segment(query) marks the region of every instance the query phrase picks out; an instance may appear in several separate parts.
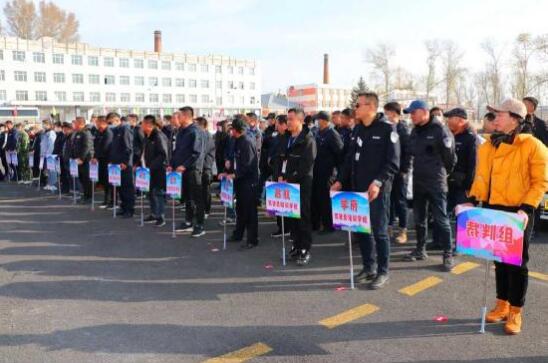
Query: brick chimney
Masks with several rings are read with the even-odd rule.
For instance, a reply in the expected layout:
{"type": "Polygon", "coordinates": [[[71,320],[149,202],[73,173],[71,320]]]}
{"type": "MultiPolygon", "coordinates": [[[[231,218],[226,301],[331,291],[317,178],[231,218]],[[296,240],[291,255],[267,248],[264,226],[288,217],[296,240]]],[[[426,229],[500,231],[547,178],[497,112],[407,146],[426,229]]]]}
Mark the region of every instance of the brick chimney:
{"type": "Polygon", "coordinates": [[[324,54],[324,58],[323,77],[323,84],[329,84],[329,58],[328,54],[324,54]]]}
{"type": "Polygon", "coordinates": [[[155,31],[154,32],[154,52],[159,53],[163,52],[162,51],[162,36],[161,31],[157,30],[155,31]]]}

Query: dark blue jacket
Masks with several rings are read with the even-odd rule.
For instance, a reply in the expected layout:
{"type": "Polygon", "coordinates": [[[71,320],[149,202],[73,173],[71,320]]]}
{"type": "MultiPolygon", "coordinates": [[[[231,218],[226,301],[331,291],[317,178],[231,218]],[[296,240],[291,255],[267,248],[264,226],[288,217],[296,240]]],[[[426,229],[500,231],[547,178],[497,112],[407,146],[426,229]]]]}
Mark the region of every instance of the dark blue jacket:
{"type": "Polygon", "coordinates": [[[130,126],[122,124],[112,129],[113,133],[113,138],[110,149],[109,154],[109,162],[113,164],[124,164],[132,167],[133,157],[133,132],[130,126]]]}
{"type": "Polygon", "coordinates": [[[256,140],[251,138],[249,135],[245,134],[235,140],[234,145],[234,158],[235,162],[232,166],[235,176],[235,183],[241,183],[246,182],[254,184],[258,184],[258,155],[256,145],[256,140]]]}
{"type": "Polygon", "coordinates": [[[191,124],[184,128],[180,128],[177,134],[175,151],[173,151],[171,164],[174,170],[175,169],[180,166],[184,166],[186,171],[190,171],[197,170],[201,172],[203,170],[204,154],[203,130],[202,130],[195,124],[191,124]]]}
{"type": "Polygon", "coordinates": [[[323,130],[319,130],[315,136],[316,141],[317,153],[316,160],[319,160],[314,165],[314,179],[323,184],[324,184],[326,178],[331,178],[343,159],[343,149],[344,147],[342,138],[336,130],[330,127],[323,130]]]}
{"type": "Polygon", "coordinates": [[[18,132],[14,127],[7,135],[7,140],[5,149],[8,151],[17,151],[18,132]]]}

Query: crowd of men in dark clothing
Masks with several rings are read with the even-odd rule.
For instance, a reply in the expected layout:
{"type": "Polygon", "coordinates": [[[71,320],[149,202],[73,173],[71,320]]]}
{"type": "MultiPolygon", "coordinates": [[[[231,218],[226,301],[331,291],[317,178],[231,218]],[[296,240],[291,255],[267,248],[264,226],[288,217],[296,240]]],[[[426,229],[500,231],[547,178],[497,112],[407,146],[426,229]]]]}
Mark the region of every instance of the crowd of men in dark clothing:
{"type": "MultiPolygon", "coordinates": [[[[149,167],[151,177],[148,195],[151,213],[144,221],[160,227],[165,226],[166,172],[182,172],[182,203],[184,207],[184,220],[176,231],[190,232],[193,238],[206,234],[204,226],[211,209],[211,184],[222,177],[233,179],[236,204],[222,223],[236,224],[229,241],[241,243],[241,250],[258,246],[258,208],[262,203],[266,180],[300,184],[301,219],[287,219],[287,236],[293,243],[287,257],[301,266],[310,263],[313,233],[333,234],[330,192],[338,190],[368,192],[372,234],[356,234],[362,256],[363,268],[355,278],[358,283],[368,282],[371,289],[382,288],[388,281],[391,242],[402,244],[407,243],[408,203],[411,198],[416,232],[417,246],[405,258],[407,262],[428,259],[426,244],[429,217],[433,222],[433,240],[436,248],[442,250],[442,269],[450,272],[454,266],[454,241],[451,219],[455,206],[465,203],[474,177],[477,148],[483,137],[470,125],[466,109],[456,108],[444,113],[437,107],[430,109],[424,101],[414,101],[404,110],[398,102],[388,102],[380,108],[378,95],[369,92],[360,94],[354,107],[331,113],[321,112],[307,116],[302,109],[294,108],[282,115],[269,114],[263,121],[254,113],[243,114],[217,123],[215,133],[210,132],[207,118],[195,117],[193,108],[187,106],[162,119],[149,114],[141,119],[132,113],[123,118],[115,112],[92,118],[88,124],[82,116],[69,123],[55,123],[45,120],[42,129],[25,130],[6,123],[0,134],[2,178],[16,178],[15,173],[8,173],[7,151],[18,152],[21,163],[17,167],[20,176],[24,175],[25,157],[32,157],[32,176],[47,189],[70,194],[76,187],[81,193],[80,204],[90,204],[93,185],[89,177],[90,163],[98,163],[98,186],[104,190],[104,199],[98,208],[113,209],[115,199],[120,202],[118,215],[131,219],[135,212],[135,167],[149,167]],[[121,165],[121,185],[114,189],[108,182],[108,164],[121,165]],[[58,155],[60,167],[59,173],[47,171],[46,160],[49,155],[58,155]],[[74,185],[69,173],[69,162],[72,158],[78,163],[78,184],[74,185]],[[23,133],[28,133],[28,148],[20,148],[23,133]],[[411,123],[403,119],[402,113],[410,115],[411,123]]],[[[547,123],[534,115],[538,100],[528,97],[523,100],[528,109],[527,124],[530,131],[547,146],[548,130],[547,123]]],[[[484,118],[484,132],[488,133],[495,114],[487,113],[484,118]]],[[[278,229],[270,235],[275,238],[282,236],[281,222],[278,217],[278,229]]]]}

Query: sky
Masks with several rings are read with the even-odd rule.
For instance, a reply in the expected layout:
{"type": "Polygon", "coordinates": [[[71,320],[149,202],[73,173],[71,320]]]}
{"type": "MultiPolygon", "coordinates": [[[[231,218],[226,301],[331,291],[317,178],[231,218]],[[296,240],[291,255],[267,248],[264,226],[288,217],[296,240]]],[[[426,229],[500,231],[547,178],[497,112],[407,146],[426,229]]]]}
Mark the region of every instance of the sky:
{"type": "Polygon", "coordinates": [[[322,82],[323,53],[330,55],[330,75],[332,84],[348,87],[354,86],[360,76],[369,77],[372,68],[365,61],[366,50],[381,42],[392,44],[396,50],[395,63],[418,75],[426,73],[424,41],[428,39],[450,39],[456,41],[465,54],[464,63],[469,69],[476,70],[482,67],[485,57],[479,45],[485,39],[494,39],[510,55],[512,42],[519,33],[543,34],[547,32],[548,0],[525,0],[519,1],[495,0],[413,0],[330,0],[114,0],[54,0],[60,7],[75,13],[80,23],[80,39],[90,45],[111,48],[153,50],[153,30],[161,30],[163,35],[163,50],[171,52],[184,52],[201,55],[218,54],[260,61],[263,77],[262,88],[264,92],[282,90],[293,84],[322,82]]]}

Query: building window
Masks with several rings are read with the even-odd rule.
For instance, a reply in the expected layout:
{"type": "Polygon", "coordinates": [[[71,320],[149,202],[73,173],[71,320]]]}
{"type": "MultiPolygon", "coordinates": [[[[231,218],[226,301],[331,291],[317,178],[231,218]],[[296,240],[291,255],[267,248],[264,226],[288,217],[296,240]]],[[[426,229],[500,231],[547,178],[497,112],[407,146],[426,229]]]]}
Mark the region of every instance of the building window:
{"type": "Polygon", "coordinates": [[[63,73],[54,73],[54,78],[53,76],[54,83],[64,83],[65,81],[65,74],[63,73]]]}
{"type": "Polygon", "coordinates": [[[162,97],[162,102],[165,103],[172,103],[172,95],[170,94],[163,94],[162,97]]]}
{"type": "Polygon", "coordinates": [[[235,102],[234,95],[229,95],[228,98],[228,103],[230,104],[234,104],[235,102]]]}
{"type": "Polygon", "coordinates": [[[142,59],[134,59],[134,68],[138,68],[140,69],[144,68],[144,60],[142,59]]]}
{"type": "Polygon", "coordinates": [[[256,101],[256,98],[253,96],[251,96],[250,99],[250,103],[251,105],[255,105],[256,101]]]}
{"type": "Polygon", "coordinates": [[[7,95],[6,90],[0,90],[0,101],[6,101],[7,99],[7,95]]]}
{"type": "Polygon", "coordinates": [[[46,73],[44,72],[35,72],[34,74],[34,78],[35,82],[46,82],[46,73]]]}
{"type": "Polygon", "coordinates": [[[120,85],[129,85],[130,83],[130,77],[128,76],[120,76],[120,85]]]}
{"type": "Polygon", "coordinates": [[[47,91],[36,91],[35,94],[35,100],[38,101],[47,101],[47,91]]]}
{"type": "Polygon", "coordinates": [[[151,69],[158,69],[158,62],[155,60],[148,60],[148,68],[151,69]]]}
{"type": "Polygon", "coordinates": [[[0,70],[0,81],[5,81],[5,72],[4,70],[0,70]]]}
{"type": "Polygon", "coordinates": [[[83,64],[83,60],[81,55],[73,55],[71,56],[72,64],[75,65],[81,65],[83,64]]]}
{"type": "Polygon", "coordinates": [[[201,72],[207,72],[209,71],[209,67],[208,64],[202,64],[201,67],[201,72]]]}
{"type": "Polygon", "coordinates": [[[84,100],[84,92],[73,92],[73,101],[76,102],[83,102],[84,100]]]}
{"type": "Polygon", "coordinates": [[[172,86],[172,82],[171,78],[162,78],[162,86],[165,87],[170,87],[172,86]]]}
{"type": "Polygon", "coordinates": [[[0,60],[4,60],[4,57],[3,50],[0,50],[0,60]]]}
{"type": "Polygon", "coordinates": [[[249,74],[251,75],[255,75],[255,67],[254,69],[253,67],[249,69],[249,74]]]}
{"type": "Polygon", "coordinates": [[[161,64],[162,70],[171,70],[171,62],[169,61],[162,61],[162,66],[161,64]]]}
{"type": "Polygon", "coordinates": [[[180,104],[185,102],[185,95],[183,94],[177,94],[176,97],[176,103],[179,103],[180,104]]]}
{"type": "Polygon", "coordinates": [[[185,85],[184,79],[180,78],[177,78],[175,83],[176,87],[184,87],[185,85]]]}
{"type": "Polygon", "coordinates": [[[106,57],[103,59],[103,63],[105,67],[114,67],[114,58],[112,57],[106,57]]]}
{"type": "Polygon", "coordinates": [[[175,65],[176,70],[179,71],[184,71],[184,63],[180,62],[176,62],[175,65]]]}
{"type": "Polygon", "coordinates": [[[144,86],[144,77],[142,76],[135,76],[134,79],[134,85],[137,86],[144,86]]]}
{"type": "Polygon", "coordinates": [[[111,92],[107,92],[105,95],[105,101],[108,102],[116,102],[116,94],[111,92]]]}
{"type": "Polygon", "coordinates": [[[222,72],[222,66],[220,65],[216,65],[215,67],[215,71],[217,74],[221,74],[222,72]]]}
{"type": "Polygon", "coordinates": [[[99,65],[99,61],[97,56],[88,56],[88,65],[93,66],[97,66],[99,65]]]}
{"type": "Polygon", "coordinates": [[[54,92],[55,100],[61,102],[66,102],[66,92],[64,91],[56,91],[54,92]]]}
{"type": "Polygon", "coordinates": [[[216,97],[216,106],[221,106],[222,104],[222,97],[216,97]]]}
{"type": "Polygon", "coordinates": [[[229,74],[233,74],[234,72],[234,67],[232,66],[228,66],[228,72],[229,74]]]}
{"type": "Polygon", "coordinates": [[[99,92],[91,92],[90,95],[90,102],[100,102],[101,97],[99,92]]]}
{"type": "Polygon", "coordinates": [[[238,67],[238,74],[243,75],[244,73],[244,67],[238,67]]]}
{"type": "Polygon", "coordinates": [[[120,98],[120,102],[129,103],[130,101],[130,94],[128,93],[121,93],[120,98]]]}
{"type": "Polygon", "coordinates": [[[190,103],[195,104],[197,103],[197,99],[198,99],[197,95],[192,95],[192,93],[189,97],[190,101],[190,103]]]}
{"type": "Polygon", "coordinates": [[[89,74],[88,81],[89,84],[100,84],[100,75],[96,74],[89,74]]]}
{"type": "Polygon", "coordinates": [[[135,96],[135,102],[145,102],[145,97],[144,93],[136,93],[135,96]]]}
{"type": "Polygon", "coordinates": [[[53,64],[64,64],[64,55],[62,54],[53,54],[52,59],[53,64]]]}
{"type": "Polygon", "coordinates": [[[256,88],[255,83],[256,82],[251,82],[250,85],[250,90],[255,90],[255,86],[256,88]]]}
{"type": "Polygon", "coordinates": [[[196,88],[197,86],[197,81],[193,79],[189,79],[189,88],[196,88]]]}
{"type": "Polygon", "coordinates": [[[153,87],[158,86],[158,78],[156,77],[149,77],[148,82],[149,86],[153,87]]]}
{"type": "Polygon", "coordinates": [[[157,94],[149,94],[149,102],[154,103],[160,102],[159,101],[159,95],[157,94]]]}
{"type": "Polygon", "coordinates": [[[114,85],[115,83],[115,76],[113,75],[105,75],[104,80],[105,85],[114,85]]]}
{"type": "Polygon", "coordinates": [[[72,83],[77,84],[83,84],[83,78],[84,80],[83,74],[72,74],[72,83]]]}
{"type": "Polygon", "coordinates": [[[227,84],[227,88],[230,89],[234,89],[234,82],[232,81],[228,81],[227,84]]]}
{"type": "Polygon", "coordinates": [[[26,82],[27,80],[27,72],[23,71],[14,71],[14,80],[17,81],[22,82],[26,82]]]}
{"type": "Polygon", "coordinates": [[[45,63],[45,54],[41,52],[34,52],[33,55],[33,61],[36,63],[45,63]]]}
{"type": "Polygon", "coordinates": [[[189,64],[188,67],[190,72],[196,72],[196,64],[189,64]]]}
{"type": "Polygon", "coordinates": [[[244,88],[244,82],[239,82],[238,88],[243,90],[244,88]]]}
{"type": "Polygon", "coordinates": [[[207,104],[209,103],[209,95],[202,95],[201,99],[202,103],[207,104]]]}
{"type": "Polygon", "coordinates": [[[13,60],[15,61],[19,61],[24,62],[25,60],[25,52],[23,51],[13,51],[13,60]]]}
{"type": "Polygon", "coordinates": [[[207,80],[201,80],[201,88],[209,88],[209,81],[207,80]]]}
{"type": "Polygon", "coordinates": [[[16,93],[16,100],[19,101],[28,101],[28,91],[21,90],[17,90],[16,93]]]}
{"type": "Polygon", "coordinates": [[[125,58],[120,58],[119,61],[119,67],[124,68],[129,68],[129,59],[125,58]]]}

